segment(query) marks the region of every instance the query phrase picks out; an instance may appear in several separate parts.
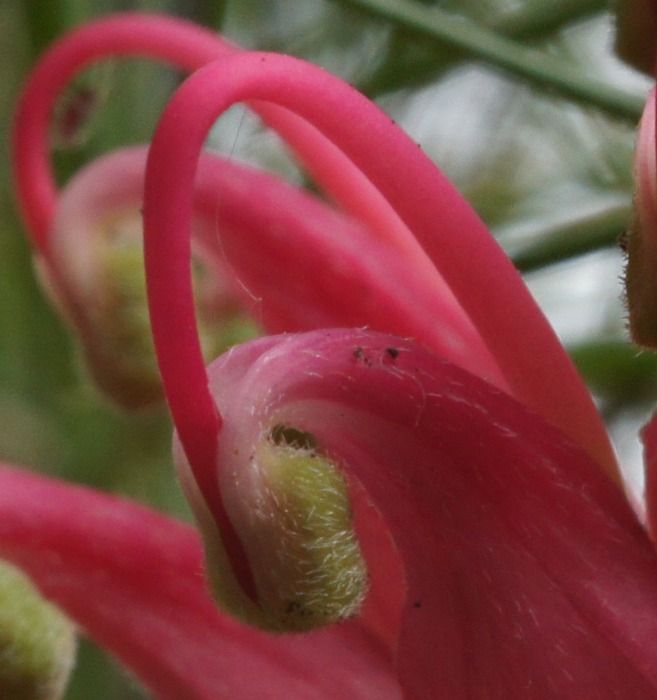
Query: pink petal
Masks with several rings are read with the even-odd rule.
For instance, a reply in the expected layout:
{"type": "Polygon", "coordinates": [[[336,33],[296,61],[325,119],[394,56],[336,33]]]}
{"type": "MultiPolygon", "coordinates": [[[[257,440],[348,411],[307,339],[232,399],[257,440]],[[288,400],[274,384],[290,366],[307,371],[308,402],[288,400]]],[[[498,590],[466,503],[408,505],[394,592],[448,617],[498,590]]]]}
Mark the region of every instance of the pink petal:
{"type": "Polygon", "coordinates": [[[209,597],[203,576],[201,547],[195,532],[189,527],[124,500],[66,484],[0,464],[0,555],[25,569],[46,596],[68,613],[87,633],[116,656],[139,677],[146,687],[162,700],[279,700],[283,697],[318,700],[331,698],[400,699],[399,691],[390,669],[388,652],[365,628],[354,621],[328,631],[295,637],[269,636],[241,625],[223,616],[209,597]]]}
{"type": "MultiPolygon", "coordinates": [[[[657,693],[657,556],[620,491],[577,446],[514,400],[407,341],[362,331],[328,331],[256,341],[217,360],[210,368],[212,387],[224,419],[221,441],[222,470],[230,470],[234,447],[249,435],[264,434],[280,423],[314,434],[321,448],[362,484],[383,517],[401,553],[408,587],[399,648],[399,677],[407,698],[500,698],[654,698],[657,693]]],[[[370,545],[386,535],[375,531],[360,539],[367,558],[370,545]]]]}

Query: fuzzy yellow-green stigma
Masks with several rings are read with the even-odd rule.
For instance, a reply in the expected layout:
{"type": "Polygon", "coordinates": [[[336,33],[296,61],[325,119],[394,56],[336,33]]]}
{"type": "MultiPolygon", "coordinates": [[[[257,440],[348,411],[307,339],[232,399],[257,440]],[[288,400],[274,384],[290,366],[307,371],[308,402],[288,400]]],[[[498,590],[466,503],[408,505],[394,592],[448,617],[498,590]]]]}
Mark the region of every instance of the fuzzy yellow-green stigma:
{"type": "Polygon", "coordinates": [[[11,700],[58,700],[63,697],[67,680],[74,662],[76,644],[74,626],[59,610],[44,600],[26,576],[8,564],[0,563],[0,698],[11,700]]]}
{"type": "MultiPolygon", "coordinates": [[[[87,310],[92,326],[91,332],[84,336],[84,352],[89,370],[96,384],[119,405],[128,409],[147,407],[159,401],[163,393],[150,327],[141,240],[133,236],[117,236],[102,247],[100,254],[102,280],[99,280],[98,291],[87,310]]],[[[253,325],[236,324],[237,312],[233,317],[227,309],[220,317],[203,307],[203,298],[208,296],[204,283],[206,272],[196,264],[193,272],[194,284],[198,288],[199,310],[199,331],[202,348],[206,357],[216,356],[229,345],[254,335],[253,325]],[[236,326],[245,333],[243,337],[235,332],[236,326]]]]}
{"type": "Polygon", "coordinates": [[[95,338],[85,350],[90,370],[97,384],[121,405],[138,408],[158,400],[163,394],[151,337],[145,286],[143,252],[140,244],[115,242],[104,247],[102,268],[104,276],[102,291],[98,298],[95,313],[95,338]]]}
{"type": "Polygon", "coordinates": [[[246,527],[240,529],[255,581],[257,601],[248,600],[233,577],[225,575],[227,558],[219,546],[208,549],[208,566],[213,590],[220,603],[230,612],[250,623],[274,632],[299,632],[306,631],[348,618],[358,611],[367,591],[367,570],[352,525],[347,486],[342,474],[333,462],[316,451],[309,435],[279,425],[257,448],[251,460],[251,467],[261,475],[261,485],[249,499],[251,506],[246,527]]]}
{"type": "Polygon", "coordinates": [[[270,488],[270,503],[263,506],[263,516],[277,535],[267,550],[260,552],[257,581],[260,603],[274,627],[293,630],[309,629],[349,617],[358,609],[365,593],[366,571],[352,527],[346,487],[343,477],[332,462],[310,450],[266,441],[258,456],[265,466],[270,488]]]}

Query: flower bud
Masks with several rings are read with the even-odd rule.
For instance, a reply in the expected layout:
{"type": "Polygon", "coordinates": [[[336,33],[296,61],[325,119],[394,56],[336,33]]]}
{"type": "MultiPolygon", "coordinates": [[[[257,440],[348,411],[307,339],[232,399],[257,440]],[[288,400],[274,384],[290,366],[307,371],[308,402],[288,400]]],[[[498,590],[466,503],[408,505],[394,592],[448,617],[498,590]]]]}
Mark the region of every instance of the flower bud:
{"type": "Polygon", "coordinates": [[[75,659],[76,642],[73,624],[56,608],[44,600],[26,576],[17,569],[5,563],[0,563],[0,697],[9,700],[58,700],[63,697],[67,681],[75,659]]]}
{"type": "Polygon", "coordinates": [[[217,525],[199,491],[180,447],[174,450],[178,471],[200,527],[206,547],[208,578],[217,601],[231,614],[249,623],[273,632],[302,632],[349,618],[359,610],[367,591],[367,570],[352,524],[347,485],[344,477],[334,462],[319,452],[311,435],[279,424],[257,438],[252,448],[232,447],[230,463],[221,462],[222,492],[225,506],[245,550],[253,579],[254,591],[248,591],[233,569],[231,558],[217,525]]]}
{"type": "MultiPolygon", "coordinates": [[[[49,257],[37,261],[39,277],[54,305],[66,319],[76,333],[88,371],[97,386],[118,405],[127,409],[145,408],[162,399],[162,388],[151,336],[147,307],[143,257],[141,206],[145,149],[130,149],[98,160],[79,173],[60,196],[50,243],[49,257]]],[[[202,340],[206,352],[213,355],[224,349],[232,331],[228,323],[239,315],[231,297],[218,274],[201,263],[202,251],[197,248],[193,273],[197,294],[202,340]]]]}

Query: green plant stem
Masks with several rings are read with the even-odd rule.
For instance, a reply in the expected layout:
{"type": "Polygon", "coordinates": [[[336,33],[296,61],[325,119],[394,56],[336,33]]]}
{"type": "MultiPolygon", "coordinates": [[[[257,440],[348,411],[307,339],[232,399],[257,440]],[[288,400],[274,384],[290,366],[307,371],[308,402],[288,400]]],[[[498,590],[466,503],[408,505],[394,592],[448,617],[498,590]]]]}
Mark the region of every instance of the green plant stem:
{"type": "Polygon", "coordinates": [[[424,36],[429,37],[466,53],[473,58],[481,60],[517,76],[538,87],[550,90],[561,96],[583,104],[595,107],[609,114],[636,123],[642,112],[646,97],[585,76],[572,64],[566,61],[523,46],[469,20],[436,8],[424,6],[410,0],[338,0],[424,36]]]}
{"type": "MultiPolygon", "coordinates": [[[[606,0],[562,0],[558,3],[526,3],[503,14],[496,15],[483,24],[487,28],[514,40],[539,40],[562,29],[564,25],[572,23],[604,10],[607,6],[606,0]]],[[[404,65],[405,50],[413,37],[408,37],[409,32],[407,28],[397,27],[391,39],[390,47],[376,72],[359,87],[371,97],[404,87],[422,84],[443,73],[451,66],[468,58],[461,52],[453,49],[451,59],[447,57],[444,48],[433,42],[433,52],[428,45],[424,60],[415,60],[411,66],[404,65]]]]}
{"type": "Polygon", "coordinates": [[[575,22],[588,16],[605,11],[609,4],[607,0],[560,0],[559,2],[523,3],[518,7],[493,19],[490,28],[496,31],[512,37],[526,39],[544,37],[566,24],[575,22]]]}
{"type": "MultiPolygon", "coordinates": [[[[630,224],[632,216],[632,208],[629,202],[606,210],[556,226],[551,225],[532,233],[530,244],[516,252],[509,250],[511,257],[518,269],[524,273],[530,272],[573,257],[618,244],[619,236],[630,224]]],[[[504,239],[503,234],[499,239],[503,243],[504,239]]]]}

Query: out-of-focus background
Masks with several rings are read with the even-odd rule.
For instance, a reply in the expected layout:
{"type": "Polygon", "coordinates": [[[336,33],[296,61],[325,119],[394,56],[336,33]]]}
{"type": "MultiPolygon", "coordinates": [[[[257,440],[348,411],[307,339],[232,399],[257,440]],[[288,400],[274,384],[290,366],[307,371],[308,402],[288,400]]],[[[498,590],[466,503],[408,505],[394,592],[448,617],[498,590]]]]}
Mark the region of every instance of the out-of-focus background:
{"type": "MultiPolygon", "coordinates": [[[[657,402],[657,362],[627,343],[622,302],[622,255],[615,241],[631,220],[632,166],[635,126],[651,81],[623,66],[613,55],[613,20],[603,0],[357,0],[206,0],[158,2],[131,0],[0,0],[0,188],[0,458],[134,497],[184,517],[189,517],[174,481],[169,453],[170,427],[165,410],[125,416],[108,404],[88,383],[65,329],[49,308],[35,282],[30,251],[13,206],[7,145],[14,103],[22,81],[43,48],[69,28],[85,20],[122,9],[153,10],[190,18],[216,29],[244,47],[282,51],[309,59],[346,78],[381,104],[457,184],[516,261],[592,387],[635,484],[641,457],[635,431],[657,402]],[[555,88],[556,76],[566,76],[565,87],[555,88]],[[457,29],[443,33],[446,16],[457,29]]],[[[88,124],[55,158],[62,183],[81,164],[114,147],[148,140],[162,106],[181,77],[165,67],[130,59],[97,67],[80,79],[92,87],[98,103],[88,124]]],[[[213,143],[236,158],[256,162],[301,183],[302,177],[275,139],[239,106],[214,129],[213,143]]],[[[66,699],[127,700],[146,696],[86,641],[66,699]]]]}

